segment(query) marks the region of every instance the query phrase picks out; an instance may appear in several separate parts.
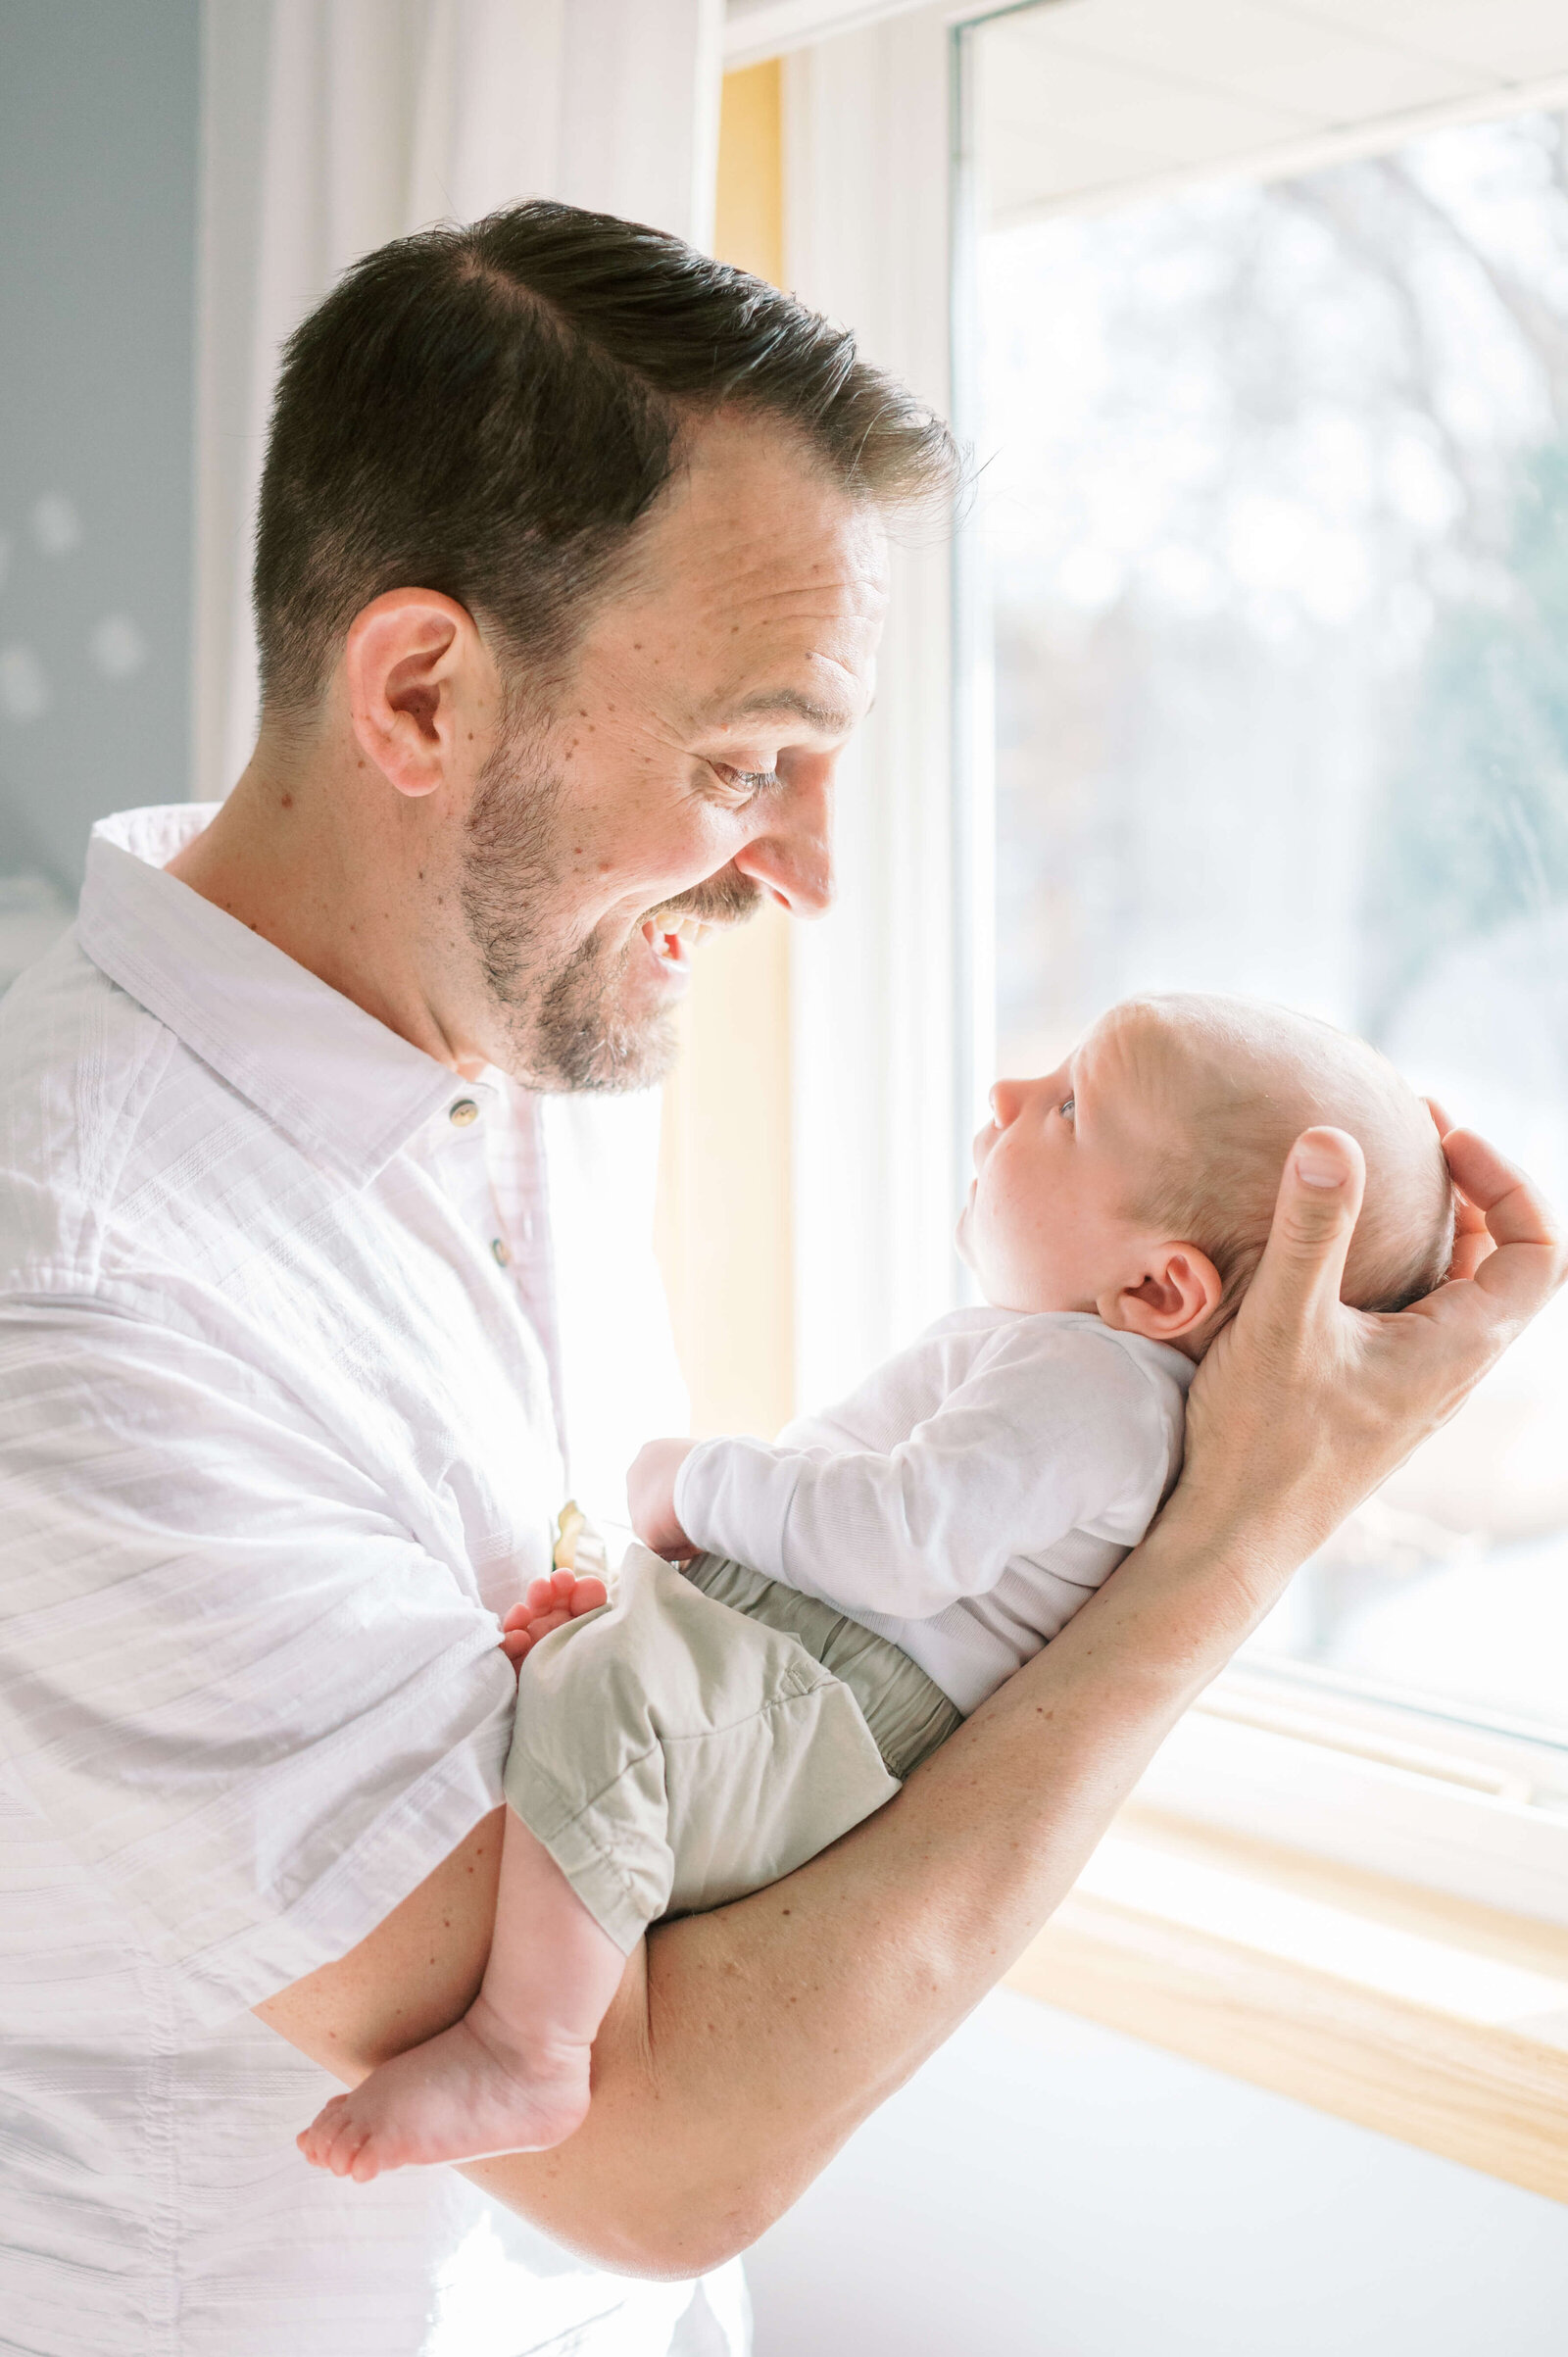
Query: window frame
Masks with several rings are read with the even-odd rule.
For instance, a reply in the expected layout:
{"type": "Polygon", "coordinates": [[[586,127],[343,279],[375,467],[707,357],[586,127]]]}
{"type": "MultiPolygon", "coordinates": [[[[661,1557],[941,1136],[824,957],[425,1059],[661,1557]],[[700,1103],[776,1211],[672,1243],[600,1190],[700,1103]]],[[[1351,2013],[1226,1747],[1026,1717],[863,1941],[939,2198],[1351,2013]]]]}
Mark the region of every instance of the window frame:
{"type": "MultiPolygon", "coordinates": [[[[798,939],[792,961],[796,1359],[802,1400],[830,1397],[955,1301],[950,1225],[994,1046],[991,918],[994,856],[984,586],[974,540],[960,525],[946,555],[916,540],[894,547],[894,587],[877,706],[845,766],[841,906],[832,920],[798,939]]],[[[1169,1737],[1134,1796],[1141,1804],[1523,1916],[1568,1927],[1568,1741],[1278,1659],[1252,1656],[1232,1665],[1169,1737]]],[[[974,415],[971,296],[958,262],[973,225],[974,160],[967,46],[977,26],[1011,8],[920,7],[794,50],[784,59],[786,276],[808,301],[855,324],[864,349],[963,423],[974,415]]],[[[1345,126],[1345,153],[1410,135],[1405,117],[1345,126]]],[[[1271,172],[1323,160],[1313,150],[1270,157],[1271,172]]],[[[1515,90],[1495,114],[1531,101],[1515,90]]]]}

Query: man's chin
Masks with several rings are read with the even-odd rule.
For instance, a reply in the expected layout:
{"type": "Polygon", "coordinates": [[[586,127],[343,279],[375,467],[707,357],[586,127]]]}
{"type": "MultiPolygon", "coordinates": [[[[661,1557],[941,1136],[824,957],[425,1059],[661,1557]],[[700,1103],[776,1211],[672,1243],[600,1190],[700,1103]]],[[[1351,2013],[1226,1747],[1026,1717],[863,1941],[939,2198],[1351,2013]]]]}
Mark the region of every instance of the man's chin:
{"type": "Polygon", "coordinates": [[[629,1094],[649,1089],[666,1080],[678,1054],[678,1039],[672,1011],[662,1009],[634,1023],[625,1020],[542,1036],[534,1045],[529,1071],[518,1075],[530,1088],[543,1093],[629,1094]]]}

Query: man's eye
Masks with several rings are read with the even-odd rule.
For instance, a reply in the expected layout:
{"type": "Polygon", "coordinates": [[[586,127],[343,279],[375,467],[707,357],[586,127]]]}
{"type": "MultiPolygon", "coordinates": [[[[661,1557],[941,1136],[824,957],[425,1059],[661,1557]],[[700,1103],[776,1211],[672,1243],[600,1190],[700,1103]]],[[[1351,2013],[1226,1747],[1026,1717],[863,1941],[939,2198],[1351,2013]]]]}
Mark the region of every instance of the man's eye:
{"type": "Polygon", "coordinates": [[[1075,1115],[1075,1098],[1069,1095],[1062,1102],[1058,1108],[1063,1118],[1071,1121],[1075,1115]]]}
{"type": "Polygon", "coordinates": [[[721,762],[710,762],[710,766],[722,784],[732,792],[749,797],[773,789],[780,783],[776,770],[753,772],[740,769],[721,762]]]}

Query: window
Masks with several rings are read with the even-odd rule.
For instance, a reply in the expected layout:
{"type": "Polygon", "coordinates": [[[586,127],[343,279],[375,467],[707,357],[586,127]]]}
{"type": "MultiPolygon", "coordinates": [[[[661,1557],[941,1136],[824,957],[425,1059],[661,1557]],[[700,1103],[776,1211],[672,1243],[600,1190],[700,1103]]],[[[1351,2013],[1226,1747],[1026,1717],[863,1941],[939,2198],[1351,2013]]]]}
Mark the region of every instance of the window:
{"type": "MultiPolygon", "coordinates": [[[[1011,80],[988,75],[984,31],[975,37],[980,215],[967,257],[977,339],[974,428],[988,465],[978,516],[978,573],[994,678],[995,964],[999,1069],[1048,1070],[1095,1012],[1133,990],[1212,989],[1276,998],[1370,1036],[1413,1078],[1568,1199],[1568,123],[1547,113],[1461,126],[1314,172],[1203,186],[1082,217],[1041,219],[1011,80]]],[[[1546,1317],[1463,1411],[1306,1570],[1255,1641],[1252,1652],[1568,1736],[1568,1301],[1546,1317]]]]}
{"type": "MultiPolygon", "coordinates": [[[[828,1398],[956,1298],[951,1225],[984,1083],[1006,1062],[1038,1063],[1127,989],[1195,985],[1279,996],[1380,1036],[1409,1070],[1568,1194],[1568,1021],[1506,955],[1508,928],[1547,969],[1554,910],[1568,902],[1557,822],[1568,737],[1551,736],[1551,572],[1557,404],[1568,381],[1568,236],[1557,161],[1568,27],[1552,21],[1527,66],[1495,11],[1446,12],[1465,64],[1416,54],[1422,27],[1394,0],[1150,11],[1098,0],[1004,10],[957,27],[945,0],[786,58],[786,242],[790,281],[822,310],[856,322],[868,352],[952,410],[986,463],[954,580],[924,543],[900,543],[877,705],[844,766],[840,908],[792,942],[795,1295],[801,1399],[828,1398]],[[1465,978],[1478,958],[1512,1008],[1506,1065],[1465,978]],[[1439,697],[1449,642],[1468,649],[1467,736],[1439,697]],[[1409,890],[1436,858],[1460,894],[1409,890]],[[1473,782],[1494,750],[1513,800],[1473,782]],[[1487,811],[1485,861],[1462,831],[1487,811]],[[1413,144],[1408,110],[1444,118],[1413,144]],[[1469,1026],[1443,1016],[1440,975],[1469,1026]],[[940,208],[952,151],[951,236],[940,208]]],[[[1144,1786],[1145,1800],[1500,1906],[1568,1923],[1568,1715],[1559,1677],[1568,1506],[1551,1447],[1567,1336],[1562,1315],[1515,1354],[1488,1399],[1309,1570],[1254,1647],[1182,1723],[1144,1786]]]]}

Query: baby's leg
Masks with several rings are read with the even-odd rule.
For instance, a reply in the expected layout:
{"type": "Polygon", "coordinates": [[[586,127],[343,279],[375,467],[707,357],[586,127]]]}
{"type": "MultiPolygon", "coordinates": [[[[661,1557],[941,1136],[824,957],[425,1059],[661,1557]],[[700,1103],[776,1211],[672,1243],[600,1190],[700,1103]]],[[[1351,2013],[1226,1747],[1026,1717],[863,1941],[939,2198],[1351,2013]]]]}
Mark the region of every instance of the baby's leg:
{"type": "Polygon", "coordinates": [[[494,1940],[481,1989],[465,2017],[446,2032],[376,2068],[356,2089],[331,2099],[297,2143],[311,2163],[364,2183],[389,2168],[549,2148],[575,2131],[588,2109],[591,2044],[624,1971],[625,1957],[588,1911],[549,1853],[511,1808],[507,1809],[494,1940]]]}

